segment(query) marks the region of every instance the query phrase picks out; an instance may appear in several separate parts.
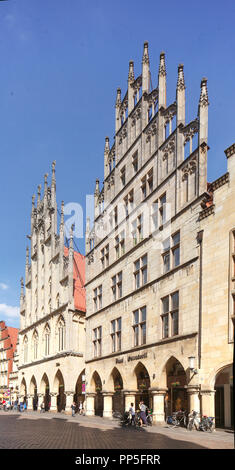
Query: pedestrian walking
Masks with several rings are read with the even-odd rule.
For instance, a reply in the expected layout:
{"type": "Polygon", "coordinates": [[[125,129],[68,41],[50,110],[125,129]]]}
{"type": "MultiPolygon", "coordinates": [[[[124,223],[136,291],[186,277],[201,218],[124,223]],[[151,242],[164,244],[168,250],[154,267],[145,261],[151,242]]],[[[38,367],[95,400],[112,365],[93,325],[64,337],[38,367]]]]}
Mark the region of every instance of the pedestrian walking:
{"type": "Polygon", "coordinates": [[[80,401],[79,406],[79,414],[82,415],[83,413],[83,406],[82,401],[80,401]]]}
{"type": "Polygon", "coordinates": [[[143,401],[140,401],[139,407],[140,409],[140,413],[141,427],[143,426],[147,426],[147,422],[146,413],[147,407],[144,403],[143,401]]]}
{"type": "Polygon", "coordinates": [[[27,411],[27,404],[25,400],[23,407],[24,407],[24,411],[27,411]]]}
{"type": "Polygon", "coordinates": [[[45,406],[44,402],[42,402],[40,408],[41,408],[40,412],[43,413],[45,412],[45,406]]]}
{"type": "Polygon", "coordinates": [[[18,410],[18,400],[16,400],[14,401],[13,410],[16,411],[18,410]]]}
{"type": "Polygon", "coordinates": [[[72,412],[72,417],[76,416],[75,415],[76,408],[76,404],[74,401],[71,406],[72,412]]]}
{"type": "Polygon", "coordinates": [[[134,403],[131,403],[131,405],[129,409],[129,412],[131,420],[130,424],[133,425],[134,425],[135,420],[135,416],[134,403]]]}

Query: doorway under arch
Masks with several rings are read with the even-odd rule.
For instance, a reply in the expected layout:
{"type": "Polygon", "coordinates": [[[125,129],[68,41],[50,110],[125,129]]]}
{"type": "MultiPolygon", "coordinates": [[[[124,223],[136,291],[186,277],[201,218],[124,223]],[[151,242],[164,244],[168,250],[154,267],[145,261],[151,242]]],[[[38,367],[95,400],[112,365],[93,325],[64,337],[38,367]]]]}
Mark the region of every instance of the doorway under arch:
{"type": "Polygon", "coordinates": [[[166,383],[167,391],[165,399],[165,417],[171,414],[176,411],[183,410],[189,411],[188,408],[187,383],[187,378],[186,373],[182,365],[176,358],[172,356],[167,361],[164,369],[166,376],[166,383]]]}
{"type": "Polygon", "coordinates": [[[221,427],[234,428],[234,418],[233,395],[233,372],[232,365],[228,365],[218,372],[215,378],[215,414],[215,421],[216,427],[221,427]]]}
{"type": "Polygon", "coordinates": [[[103,416],[103,403],[102,386],[102,382],[100,377],[98,373],[95,371],[92,376],[91,382],[91,386],[94,391],[96,392],[95,399],[95,415],[102,416],[103,416]]]}
{"type": "MultiPolygon", "coordinates": [[[[74,401],[76,404],[76,412],[77,412],[79,408],[79,404],[81,401],[83,405],[85,398],[85,380],[82,379],[85,379],[85,369],[83,369],[83,370],[80,374],[77,380],[75,388],[74,401]]],[[[83,407],[84,409],[84,404],[83,407]]]]}
{"type": "Polygon", "coordinates": [[[148,372],[145,366],[140,362],[139,362],[135,368],[134,371],[136,376],[137,384],[137,389],[138,391],[136,395],[135,404],[136,409],[140,407],[139,406],[140,401],[143,401],[145,405],[149,408],[152,408],[152,403],[151,398],[149,393],[149,389],[151,385],[150,382],[150,377],[148,372]]]}
{"type": "Polygon", "coordinates": [[[66,396],[64,392],[65,387],[64,386],[64,379],[62,374],[60,370],[58,370],[55,376],[53,387],[53,389],[56,393],[57,391],[57,410],[58,412],[65,411],[66,403],[66,396]]]}
{"type": "Polygon", "coordinates": [[[30,395],[34,396],[33,397],[33,401],[32,406],[33,404],[33,409],[35,412],[38,408],[38,398],[37,389],[37,385],[36,381],[35,376],[32,376],[30,383],[30,395]]]}
{"type": "Polygon", "coordinates": [[[124,412],[125,404],[123,392],[123,382],[122,377],[119,371],[115,366],[111,373],[111,377],[113,381],[113,385],[114,393],[112,399],[112,408],[113,412],[123,413],[124,412]]]}
{"type": "Polygon", "coordinates": [[[43,401],[45,405],[45,411],[49,411],[51,402],[50,392],[49,381],[46,373],[44,373],[41,382],[40,387],[40,391],[43,395],[43,401]]]}

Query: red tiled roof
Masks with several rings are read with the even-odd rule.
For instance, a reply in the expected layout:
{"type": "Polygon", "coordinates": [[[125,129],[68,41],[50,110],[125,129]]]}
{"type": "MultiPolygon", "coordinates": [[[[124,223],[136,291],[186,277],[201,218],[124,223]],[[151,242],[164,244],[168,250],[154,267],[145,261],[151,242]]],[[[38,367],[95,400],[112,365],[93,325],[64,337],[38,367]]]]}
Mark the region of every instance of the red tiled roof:
{"type": "MultiPolygon", "coordinates": [[[[74,305],[75,309],[85,312],[86,312],[86,293],[84,285],[85,285],[85,256],[75,251],[74,252],[74,267],[73,271],[74,287],[73,291],[74,297],[74,305]]],[[[69,251],[67,247],[64,247],[64,255],[67,256],[69,251]]]]}

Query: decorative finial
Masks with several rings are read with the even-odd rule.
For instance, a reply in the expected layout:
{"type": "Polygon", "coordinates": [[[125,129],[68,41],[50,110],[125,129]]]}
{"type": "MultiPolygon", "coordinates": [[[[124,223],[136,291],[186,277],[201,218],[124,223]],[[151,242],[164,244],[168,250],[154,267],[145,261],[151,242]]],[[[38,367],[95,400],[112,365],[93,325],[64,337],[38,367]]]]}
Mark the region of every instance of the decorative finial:
{"type": "Polygon", "coordinates": [[[148,41],[145,41],[144,44],[144,49],[143,54],[142,63],[149,64],[149,60],[148,47],[148,41]]]}
{"type": "Polygon", "coordinates": [[[166,72],[165,59],[165,53],[163,50],[160,54],[160,58],[159,71],[159,76],[166,76],[166,72]]]}
{"type": "Polygon", "coordinates": [[[32,205],[34,208],[35,198],[36,197],[35,194],[33,194],[32,199],[32,205]]]}
{"type": "Polygon", "coordinates": [[[110,149],[109,144],[109,137],[106,137],[105,140],[105,151],[108,152],[109,152],[110,149]]]}
{"type": "Polygon", "coordinates": [[[129,63],[129,67],[128,80],[129,82],[133,82],[134,80],[134,62],[131,60],[129,63]]]}
{"type": "Polygon", "coordinates": [[[183,90],[185,89],[184,72],[184,66],[183,64],[179,64],[178,68],[178,72],[177,89],[179,90],[183,90]]]}
{"type": "Polygon", "coordinates": [[[98,195],[99,195],[99,191],[100,193],[99,188],[99,179],[96,179],[95,194],[98,195]]]}
{"type": "Polygon", "coordinates": [[[203,77],[201,81],[201,90],[199,102],[199,106],[204,107],[209,105],[208,95],[207,84],[207,78],[203,77]]]}
{"type": "Polygon", "coordinates": [[[119,88],[117,88],[116,104],[116,107],[119,107],[121,104],[121,89],[119,88]]]}

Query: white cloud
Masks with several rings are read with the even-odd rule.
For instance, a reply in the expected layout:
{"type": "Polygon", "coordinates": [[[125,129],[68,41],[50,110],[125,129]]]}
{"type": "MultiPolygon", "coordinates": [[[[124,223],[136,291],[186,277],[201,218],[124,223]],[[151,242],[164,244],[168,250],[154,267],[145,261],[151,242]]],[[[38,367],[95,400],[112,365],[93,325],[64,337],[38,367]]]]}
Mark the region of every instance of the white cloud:
{"type": "Polygon", "coordinates": [[[0,289],[5,290],[9,288],[10,287],[6,284],[1,282],[0,285],[0,289]]]}
{"type": "Polygon", "coordinates": [[[5,317],[10,318],[17,318],[19,315],[19,307],[16,307],[4,304],[0,304],[0,314],[3,314],[5,317]]]}

